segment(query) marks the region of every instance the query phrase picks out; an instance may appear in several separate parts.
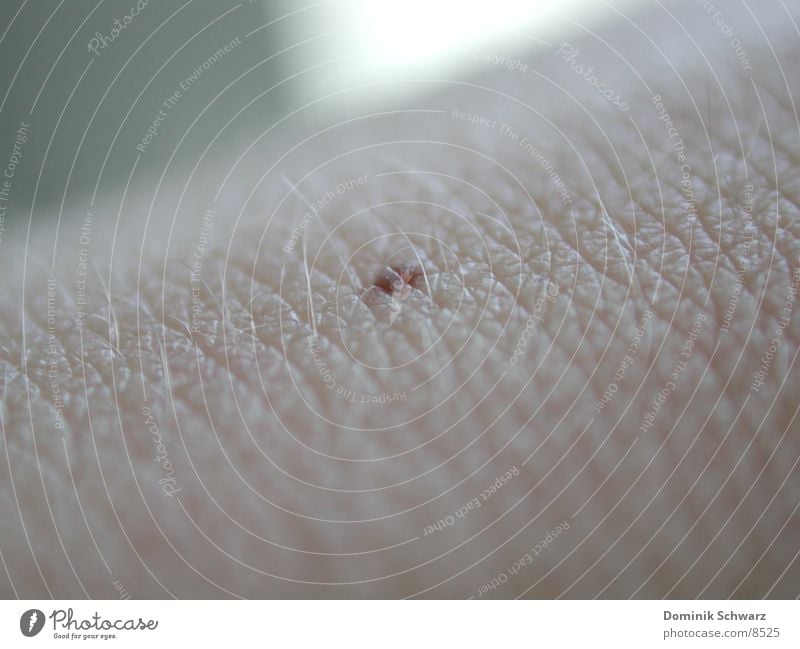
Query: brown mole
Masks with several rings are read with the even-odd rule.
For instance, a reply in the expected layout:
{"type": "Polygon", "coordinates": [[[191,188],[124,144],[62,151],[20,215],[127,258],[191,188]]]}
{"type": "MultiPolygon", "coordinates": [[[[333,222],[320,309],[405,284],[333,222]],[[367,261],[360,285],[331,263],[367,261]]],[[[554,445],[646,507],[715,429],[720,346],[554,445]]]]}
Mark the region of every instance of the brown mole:
{"type": "Polygon", "coordinates": [[[385,293],[398,299],[405,299],[413,288],[419,288],[420,281],[424,276],[424,272],[420,264],[415,261],[401,264],[396,264],[388,266],[378,274],[373,285],[385,293]]]}

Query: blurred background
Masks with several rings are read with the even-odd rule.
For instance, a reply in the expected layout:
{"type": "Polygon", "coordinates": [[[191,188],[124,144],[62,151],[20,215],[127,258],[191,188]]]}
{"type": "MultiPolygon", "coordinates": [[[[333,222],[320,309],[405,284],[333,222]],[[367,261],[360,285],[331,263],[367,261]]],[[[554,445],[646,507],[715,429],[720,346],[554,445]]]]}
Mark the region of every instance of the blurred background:
{"type": "Polygon", "coordinates": [[[359,0],[234,2],[229,0],[4,0],[0,5],[0,159],[13,155],[16,162],[4,225],[9,234],[29,223],[90,206],[98,193],[116,191],[126,183],[138,156],[137,179],[189,170],[211,141],[241,144],[270,129],[273,138],[298,121],[315,123],[333,114],[358,115],[370,104],[402,99],[419,86],[390,82],[405,78],[468,77],[475,67],[523,65],[516,57],[561,34],[571,11],[580,15],[581,29],[614,16],[613,8],[630,8],[634,0],[597,3],[580,1],[458,0],[367,1],[359,0]]]}

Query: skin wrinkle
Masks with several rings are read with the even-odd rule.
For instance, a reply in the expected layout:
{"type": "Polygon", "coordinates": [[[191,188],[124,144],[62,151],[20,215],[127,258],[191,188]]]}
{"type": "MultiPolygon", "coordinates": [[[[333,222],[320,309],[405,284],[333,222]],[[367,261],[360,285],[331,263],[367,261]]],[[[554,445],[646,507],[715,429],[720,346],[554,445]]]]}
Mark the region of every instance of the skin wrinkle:
{"type": "MultiPolygon", "coordinates": [[[[629,412],[630,425],[622,426],[610,437],[609,445],[613,448],[609,457],[589,466],[593,471],[591,480],[579,481],[558,502],[558,512],[539,509],[574,477],[575,472],[596,449],[593,445],[582,440],[567,457],[564,454],[585,424],[577,415],[584,401],[592,406],[602,385],[592,381],[574,412],[570,414],[559,429],[555,428],[576,394],[586,383],[587,374],[596,367],[604,345],[610,341],[624,351],[632,324],[638,319],[631,312],[644,306],[624,299],[627,287],[622,274],[615,278],[608,275],[614,263],[623,263],[610,232],[603,232],[601,219],[591,220],[593,243],[602,244],[588,249],[586,231],[581,231],[575,240],[559,234],[558,204],[542,207],[553,265],[549,268],[562,292],[552,308],[546,322],[539,328],[536,343],[527,348],[522,376],[514,386],[520,386],[534,368],[540,368],[524,396],[532,402],[518,410],[516,408],[504,418],[508,425],[498,425],[469,451],[455,457],[447,466],[459,479],[470,474],[488,456],[503,447],[503,443],[512,442],[499,460],[466,483],[466,486],[442,497],[434,505],[415,515],[385,521],[385,527],[370,526],[357,546],[360,549],[387,547],[390,540],[398,541],[420,533],[424,525],[434,521],[452,505],[455,508],[464,503],[459,501],[494,476],[493,470],[517,458],[524,458],[543,438],[547,440],[530,464],[524,488],[509,486],[508,496],[501,494],[495,517],[509,508],[536,480],[536,475],[546,474],[560,459],[564,463],[545,480],[529,499],[520,505],[482,537],[427,568],[427,576],[414,571],[407,579],[385,580],[370,586],[337,590],[323,586],[322,590],[303,589],[299,584],[280,584],[253,579],[246,570],[238,569],[213,552],[207,556],[198,544],[200,535],[182,527],[178,521],[167,521],[170,510],[154,497],[156,516],[164,515],[163,527],[181,553],[189,558],[192,564],[238,595],[281,594],[285,596],[361,595],[369,594],[407,595],[435,584],[477,560],[501,542],[511,541],[488,560],[429,594],[463,596],[466,593],[472,594],[485,576],[487,580],[503,568],[507,559],[513,560],[529,541],[538,541],[538,531],[547,532],[544,522],[557,522],[558,515],[568,515],[582,504],[587,494],[580,492],[587,489],[590,494],[628,448],[627,443],[636,427],[633,421],[643,413],[629,412]],[[546,403],[538,421],[522,436],[512,439],[517,428],[539,404],[546,403]],[[511,540],[510,537],[538,514],[543,515],[528,531],[531,532],[511,540]],[[583,291],[580,297],[571,288],[584,275],[589,281],[576,287],[583,291]],[[585,331],[590,337],[576,354],[576,343],[585,331]],[[562,380],[546,402],[544,398],[560,377],[562,380]],[[555,356],[546,353],[551,341],[559,354],[555,356]],[[567,301],[572,298],[573,310],[566,312],[567,301]],[[582,251],[589,257],[585,261],[577,261],[582,251]],[[596,302],[601,310],[593,314],[596,302]],[[226,565],[234,568],[226,575],[226,565]],[[538,364],[546,358],[547,362],[543,367],[538,364]],[[573,365],[567,365],[570,358],[574,358],[573,365]],[[618,438],[628,432],[624,440],[618,438]]],[[[338,402],[316,387],[314,375],[309,376],[308,354],[305,347],[309,324],[305,319],[304,278],[294,275],[288,278],[289,293],[275,297],[275,271],[280,255],[273,255],[273,261],[256,259],[245,245],[241,255],[234,257],[238,274],[227,276],[226,306],[231,325],[225,325],[229,339],[224,341],[230,352],[241,350],[237,355],[228,357],[234,363],[237,398],[243,405],[246,417],[255,421],[267,414],[262,401],[253,402],[260,394],[259,386],[247,379],[254,360],[266,364],[267,383],[273,405],[285,415],[295,406],[294,390],[281,383],[287,368],[279,362],[285,343],[294,375],[307,379],[299,384],[305,398],[313,399],[314,406],[329,411],[338,402]],[[257,338],[253,347],[252,329],[235,321],[238,313],[248,313],[252,294],[266,293],[270,299],[260,314],[275,320],[280,310],[291,304],[296,322],[287,325],[283,319],[285,340],[278,340],[273,329],[255,330],[264,335],[257,338]],[[257,284],[251,294],[249,280],[255,264],[257,284]]],[[[572,567],[563,567],[548,581],[541,582],[531,593],[540,596],[561,594],[599,556],[608,548],[607,561],[598,566],[568,594],[593,596],[607,584],[613,585],[603,594],[607,596],[628,596],[646,581],[652,566],[657,566],[696,520],[707,501],[700,498],[707,488],[715,489],[720,479],[705,475],[685,505],[676,511],[673,533],[668,527],[661,532],[643,554],[643,561],[614,581],[620,569],[662,523],[644,524],[644,521],[666,516],[688,491],[685,489],[698,476],[690,467],[676,464],[690,442],[706,443],[706,436],[696,437],[694,423],[685,419],[664,449],[665,453],[653,462],[652,469],[642,481],[643,504],[673,468],[678,467],[675,477],[666,486],[655,507],[645,510],[643,519],[622,538],[621,533],[641,509],[638,498],[635,501],[632,494],[595,534],[588,537],[585,547],[589,556],[585,565],[579,554],[572,567]],[[620,542],[612,549],[611,544],[621,537],[620,542]],[[690,479],[681,483],[681,475],[690,479]]],[[[260,526],[259,533],[268,539],[283,534],[283,544],[322,552],[355,543],[358,537],[351,532],[313,524],[309,521],[279,518],[273,510],[250,501],[228,481],[231,473],[216,465],[221,462],[210,448],[203,449],[201,442],[208,439],[209,431],[205,417],[193,412],[198,404],[195,375],[177,376],[182,363],[195,362],[192,341],[183,327],[170,320],[166,343],[174,378],[180,382],[180,398],[176,402],[186,444],[200,467],[208,489],[217,496],[220,506],[240,519],[247,528],[260,526]]],[[[352,562],[338,566],[321,559],[313,563],[301,563],[291,551],[275,554],[257,544],[230,534],[229,523],[221,523],[218,516],[197,498],[186,498],[186,509],[201,532],[234,556],[269,572],[275,572],[275,566],[285,567],[286,574],[319,580],[341,581],[347,573],[373,576],[402,571],[419,561],[410,548],[376,557],[374,564],[352,562]]],[[[661,387],[690,328],[697,306],[703,304],[703,286],[710,278],[707,267],[696,269],[697,259],[689,269],[693,272],[682,287],[689,238],[679,238],[683,232],[679,227],[669,234],[670,241],[680,241],[684,264],[666,268],[662,274],[675,290],[664,298],[660,309],[658,304],[649,307],[658,314],[652,324],[653,337],[659,343],[668,330],[665,346],[635,359],[643,374],[649,364],[654,370],[645,377],[640,399],[633,409],[647,409],[648,399],[661,387]],[[663,358],[654,366],[657,351],[663,358]],[[696,285],[693,293],[686,290],[696,285]]],[[[237,451],[231,459],[253,483],[254,488],[272,496],[274,491],[280,492],[273,499],[282,505],[316,515],[324,506],[309,509],[304,499],[319,498],[319,494],[299,486],[295,492],[285,481],[273,479],[276,473],[260,466],[241,426],[234,423],[237,415],[231,404],[225,402],[223,395],[228,393],[226,370],[220,333],[215,341],[212,336],[198,335],[204,353],[201,358],[205,391],[218,398],[211,415],[227,452],[237,451]]],[[[464,435],[468,441],[476,437],[505,404],[489,405],[466,426],[462,426],[427,448],[428,457],[416,460],[420,465],[412,471],[389,465],[381,476],[379,467],[371,467],[359,476],[326,476],[330,487],[374,487],[376,484],[389,484],[400,478],[419,473],[453,456],[466,442],[458,437],[464,435]]],[[[668,561],[660,575],[651,579],[643,593],[650,596],[662,596],[705,546],[704,539],[710,539],[718,530],[719,519],[712,509],[687,538],[684,550],[668,561]]],[[[162,554],[156,542],[144,538],[136,541],[149,564],[179,596],[191,593],[219,595],[219,590],[203,579],[189,579],[174,563],[174,554],[162,554]],[[174,564],[170,565],[166,557],[171,555],[174,564]]],[[[494,263],[493,287],[497,307],[487,333],[477,333],[476,344],[479,349],[491,340],[491,327],[514,313],[517,326],[531,314],[537,293],[526,290],[517,304],[512,301],[516,286],[504,282],[506,277],[494,263]]],[[[481,291],[484,288],[482,275],[487,270],[486,259],[473,252],[471,240],[457,228],[448,232],[448,239],[453,239],[461,261],[473,262],[473,274],[467,278],[467,292],[473,299],[461,313],[460,330],[467,329],[476,319],[476,305],[482,305],[490,294],[481,291]]],[[[141,294],[156,317],[144,320],[145,331],[151,342],[146,345],[143,369],[135,366],[130,371],[145,371],[152,389],[164,383],[159,368],[161,351],[151,341],[162,336],[161,289],[156,280],[141,294]]],[[[657,274],[658,257],[644,258],[647,243],[642,240],[646,226],[660,231],[661,216],[658,210],[637,214],[637,223],[619,218],[616,223],[635,244],[638,259],[637,274],[648,293],[657,274]]],[[[361,518],[386,511],[401,511],[420,502],[421,491],[387,494],[382,506],[331,498],[327,518],[361,518]]],[[[380,363],[400,360],[405,356],[394,347],[395,340],[417,351],[419,340],[413,327],[431,317],[409,307],[402,312],[407,328],[398,328],[391,339],[392,343],[374,351],[380,363]]],[[[304,457],[295,457],[293,465],[292,445],[283,442],[277,434],[269,438],[269,450],[277,463],[297,476],[308,480],[323,467],[304,457]]],[[[615,474],[587,509],[588,521],[599,519],[632,482],[629,474],[615,474]]],[[[697,351],[692,360],[697,366],[687,373],[672,398],[678,412],[688,401],[685,392],[698,385],[696,378],[712,356],[705,336],[695,343],[697,351]]],[[[334,443],[327,428],[309,421],[309,429],[316,438],[306,440],[313,447],[333,451],[338,443],[341,455],[354,455],[358,436],[344,435],[334,443]]],[[[498,197],[498,203],[515,218],[514,227],[530,237],[534,247],[541,233],[538,223],[532,228],[525,220],[528,213],[518,205],[519,196],[512,193],[498,197]]],[[[751,337],[750,353],[755,354],[768,341],[774,328],[772,300],[766,300],[758,313],[756,332],[760,337],[751,337]]],[[[338,278],[335,259],[323,260],[314,277],[314,287],[320,292],[315,298],[330,303],[331,291],[338,278]]],[[[738,327],[729,332],[731,343],[717,355],[738,356],[743,340],[737,340],[736,335],[746,335],[741,329],[750,320],[741,321],[740,314],[758,298],[748,284],[736,312],[738,327]]],[[[712,402],[719,396],[720,382],[730,375],[713,369],[700,385],[692,407],[712,402]]],[[[618,176],[606,176],[602,169],[592,170],[603,192],[603,200],[609,207],[625,203],[617,200],[623,193],[618,176]],[[599,178],[609,178],[613,183],[599,183],[599,178]]],[[[486,146],[497,146],[496,155],[507,161],[509,169],[531,169],[532,163],[512,147],[480,136],[486,146]]],[[[453,403],[453,415],[446,419],[453,422],[491,382],[479,377],[459,394],[461,403],[453,403]]],[[[384,455],[389,444],[394,444],[392,452],[404,450],[405,440],[378,438],[361,440],[364,449],[359,454],[366,457],[384,455]]],[[[147,581],[135,577],[137,571],[129,567],[121,551],[108,560],[117,569],[125,570],[125,582],[137,584],[137,594],[157,592],[147,581]]],[[[128,360],[137,342],[136,336],[125,333],[126,325],[132,321],[130,309],[126,314],[115,301],[116,318],[122,327],[122,340],[118,344],[128,360]]],[[[174,317],[186,320],[186,313],[179,310],[187,305],[187,286],[172,288],[167,300],[167,314],[176,309],[174,317]]],[[[791,466],[770,468],[770,473],[752,490],[763,495],[780,482],[781,477],[790,477],[791,466]]],[[[726,304],[730,294],[730,279],[718,272],[711,290],[712,304],[726,304]]],[[[675,594],[697,593],[704,583],[704,576],[715,574],[717,564],[712,564],[707,573],[700,567],[696,575],[689,575],[690,584],[681,583],[675,594]]],[[[645,464],[648,442],[640,440],[620,468],[626,472],[645,464]]],[[[735,383],[731,386],[731,395],[739,395],[746,391],[752,365],[747,356],[742,358],[735,383]]],[[[506,254],[511,277],[519,259],[510,254],[506,242],[492,238],[492,263],[506,254]]],[[[725,597],[744,572],[736,571],[716,581],[710,590],[725,597]]],[[[502,340],[502,348],[495,350],[490,358],[507,359],[515,343],[518,329],[511,328],[502,340]]],[[[97,354],[98,377],[108,376],[108,351],[98,339],[91,343],[97,354]]],[[[48,581],[63,592],[69,592],[69,579],[59,573],[58,561],[48,569],[48,581]]],[[[773,585],[767,576],[758,575],[758,580],[752,580],[743,589],[746,594],[760,595],[773,585]]],[[[370,426],[388,414],[377,410],[349,415],[351,421],[370,426]]],[[[790,267],[773,259],[770,286],[784,284],[790,267]]],[[[221,283],[210,256],[203,267],[213,291],[220,296],[221,283]]],[[[708,427],[711,431],[726,431],[732,415],[715,411],[708,427]]],[[[429,488],[424,491],[429,494],[445,492],[453,478],[432,475],[429,488]]],[[[706,228],[705,218],[719,218],[714,215],[700,214],[705,246],[712,251],[717,230],[706,228]]],[[[749,485],[745,472],[742,486],[732,490],[722,509],[727,513],[749,485]]],[[[105,534],[118,539],[120,533],[102,529],[104,518],[87,504],[92,524],[100,526],[98,538],[105,534]]],[[[316,324],[329,343],[338,347],[335,324],[328,325],[321,320],[316,324]]],[[[462,339],[455,332],[443,340],[446,357],[451,358],[462,339]]],[[[771,430],[782,431],[783,422],[794,413],[788,403],[784,412],[775,412],[771,430]]],[[[602,369],[612,374],[621,355],[615,348],[609,349],[602,369]]],[[[519,594],[540,576],[520,578],[505,594],[519,594]]],[[[774,551],[768,554],[768,566],[776,566],[771,572],[775,576],[787,565],[774,551]]],[[[602,414],[610,423],[615,420],[626,399],[621,398],[602,414]]],[[[89,593],[107,592],[108,586],[100,580],[83,580],[89,593]]],[[[756,427],[740,423],[730,437],[745,440],[756,427]]],[[[461,539],[461,531],[453,530],[448,540],[427,539],[440,544],[440,551],[456,545],[453,539],[461,539]]],[[[753,539],[745,547],[745,556],[758,555],[767,544],[753,539]]],[[[674,420],[662,414],[658,429],[650,434],[655,438],[667,432],[674,420]]],[[[554,553],[548,558],[548,569],[573,546],[552,547],[554,553]]],[[[355,169],[380,167],[368,156],[357,159],[351,165],[355,169]]],[[[181,448],[178,438],[169,438],[170,451],[178,462],[181,448]]],[[[367,328],[362,324],[357,333],[358,318],[351,319],[347,332],[361,336],[367,328]]],[[[759,241],[768,247],[774,232],[759,229],[759,241]]],[[[787,331],[786,344],[797,346],[796,325],[787,331]]],[[[100,398],[92,400],[92,413],[100,416],[105,407],[100,398]]],[[[466,176],[480,176],[482,168],[471,170],[467,159],[461,171],[466,176]]],[[[682,216],[675,204],[665,217],[670,224],[682,216]]],[[[415,443],[424,441],[423,430],[405,430],[415,443]]],[[[386,187],[386,193],[408,196],[409,185],[399,188],[386,187]]],[[[626,378],[626,390],[639,386],[639,376],[633,374],[626,378]]],[[[582,540],[591,527],[582,528],[576,523],[575,539],[582,540]]],[[[535,166],[525,182],[535,185],[540,182],[535,166]]],[[[777,529],[787,521],[776,517],[764,529],[777,529]]],[[[702,464],[715,448],[715,441],[708,440],[708,450],[698,461],[702,464]]],[[[411,219],[410,227],[419,218],[420,223],[432,214],[424,210],[411,219]]],[[[792,594],[788,580],[779,583],[777,591],[792,594]]],[[[773,365],[776,377],[791,367],[789,364],[773,365]]],[[[269,429],[262,421],[261,431],[255,431],[259,442],[267,442],[263,432],[269,429]]],[[[742,515],[741,528],[744,530],[754,518],[748,513],[742,515]]],[[[720,563],[729,558],[726,545],[719,546],[720,563]]],[[[471,367],[468,360],[455,367],[456,375],[471,367]]],[[[51,539],[43,530],[41,552],[46,550],[51,539]]],[[[173,432],[165,419],[159,419],[165,436],[173,432]]],[[[764,412],[763,401],[755,398],[754,413],[764,412]]],[[[167,405],[163,395],[153,402],[154,409],[167,405]]],[[[794,241],[789,230],[781,230],[778,237],[794,241]]],[[[674,196],[676,186],[664,186],[665,194],[674,196]]],[[[77,436],[81,430],[80,420],[74,419],[73,428],[77,436]]],[[[145,455],[149,450],[149,441],[139,439],[145,455]]],[[[486,179],[473,179],[479,186],[492,186],[486,179]]],[[[374,385],[376,390],[389,386],[377,378],[374,385]]],[[[760,210],[758,225],[770,225],[760,210]]],[[[587,188],[576,180],[578,187],[572,189],[576,201],[579,189],[587,188]]],[[[487,114],[503,114],[500,108],[487,108],[487,114]]],[[[766,281],[753,280],[752,286],[764,288],[766,281]]],[[[440,431],[435,420],[429,420],[430,430],[440,431]]],[[[763,441],[764,431],[756,438],[753,449],[763,441]]],[[[733,464],[722,461],[721,475],[733,464]]],[[[145,485],[152,478],[146,474],[138,478],[145,485]]],[[[469,137],[469,134],[454,130],[454,137],[469,137]]],[[[426,560],[439,552],[422,551],[426,560]]],[[[782,302],[780,291],[775,294],[776,307],[782,302]]],[[[445,322],[450,313],[439,313],[436,316],[445,322]]],[[[135,515],[126,524],[136,530],[135,515]]],[[[715,137],[714,147],[728,147],[715,137]]],[[[239,238],[239,248],[249,238],[244,234],[239,238]]],[[[348,213],[343,200],[338,205],[342,213],[348,213]]],[[[455,202],[469,206],[469,201],[460,197],[455,202]]],[[[783,259],[791,258],[788,247],[786,254],[778,250],[783,259]]],[[[613,139],[625,138],[624,131],[617,132],[613,139]]],[[[714,186],[705,182],[697,183],[708,190],[714,186]]],[[[126,441],[140,433],[126,432],[126,441]]],[[[569,116],[564,117],[564,129],[570,124],[569,116]]],[[[118,487],[120,495],[125,493],[122,481],[118,487]]],[[[786,446],[786,455],[792,455],[792,446],[786,446]]],[[[701,243],[693,241],[693,249],[697,251],[701,243]]],[[[192,493],[188,483],[184,487],[187,495],[192,493]]],[[[114,283],[116,286],[125,285],[125,279],[114,283]]],[[[139,425],[134,413],[132,427],[139,425]]],[[[661,241],[652,248],[656,255],[661,241]]],[[[736,557],[730,562],[736,566],[740,559],[736,557]]],[[[342,176],[348,176],[347,168],[342,168],[342,176]]],[[[751,261],[755,258],[755,248],[751,250],[751,261]]],[[[439,273],[445,273],[443,265],[438,266],[439,273]]],[[[670,101],[670,106],[678,106],[677,100],[670,101]]],[[[492,516],[475,529],[493,520],[492,516]]],[[[754,502],[767,502],[764,496],[754,502]]],[[[479,514],[489,516],[488,508],[479,514]]],[[[7,544],[0,545],[6,555],[7,544]]],[[[353,202],[358,205],[358,197],[353,195],[353,202]]],[[[687,127],[684,137],[691,137],[687,127]]],[[[389,195],[381,201],[398,197],[389,195]]],[[[80,471],[75,474],[80,485],[80,471]]],[[[448,187],[438,188],[446,194],[448,187]]],[[[715,327],[707,324],[706,332],[715,327]]],[[[436,402],[436,397],[430,397],[429,402],[436,402]]],[[[685,456],[692,461],[696,455],[685,456]]],[[[140,530],[143,538],[147,529],[140,530]]],[[[536,264],[540,257],[534,253],[536,264]]],[[[136,456],[136,447],[130,450],[136,456]]],[[[151,466],[151,475],[157,475],[151,466]]],[[[791,543],[780,544],[790,548],[791,543]]],[[[115,362],[118,371],[123,369],[115,362]]]]}

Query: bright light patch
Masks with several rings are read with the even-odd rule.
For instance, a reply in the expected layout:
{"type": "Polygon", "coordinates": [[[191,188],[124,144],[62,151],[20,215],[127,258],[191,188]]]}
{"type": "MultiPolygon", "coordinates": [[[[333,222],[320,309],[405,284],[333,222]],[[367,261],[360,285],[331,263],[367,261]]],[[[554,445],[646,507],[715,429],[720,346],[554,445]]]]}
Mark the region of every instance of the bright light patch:
{"type": "Polygon", "coordinates": [[[614,18],[613,8],[622,13],[643,0],[605,0],[601,3],[586,0],[336,0],[340,16],[346,16],[347,29],[337,37],[335,47],[319,52],[319,60],[341,60],[340,64],[325,67],[314,79],[312,86],[316,94],[332,92],[344,88],[414,76],[462,74],[480,66],[487,52],[503,57],[523,57],[535,48],[555,48],[568,29],[583,30],[594,28],[600,20],[614,18]]]}
{"type": "Polygon", "coordinates": [[[401,2],[391,1],[361,0],[359,7],[366,52],[370,57],[370,67],[394,68],[436,63],[439,58],[478,41],[491,40],[510,32],[520,33],[547,16],[555,6],[563,9],[569,2],[550,0],[491,0],[405,0],[401,2]]]}

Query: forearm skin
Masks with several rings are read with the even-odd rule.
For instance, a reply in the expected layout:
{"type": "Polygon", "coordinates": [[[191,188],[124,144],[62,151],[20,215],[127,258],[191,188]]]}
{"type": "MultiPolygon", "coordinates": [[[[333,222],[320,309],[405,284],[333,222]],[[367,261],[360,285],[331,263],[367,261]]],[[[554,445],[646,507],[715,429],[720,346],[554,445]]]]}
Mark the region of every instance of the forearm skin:
{"type": "MultiPolygon", "coordinates": [[[[75,325],[80,214],[65,231],[53,284],[31,251],[5,289],[0,362],[3,368],[2,551],[6,572],[0,593],[25,597],[116,597],[115,580],[135,597],[796,597],[798,516],[797,355],[800,332],[792,296],[798,287],[798,127],[793,113],[794,77],[754,73],[755,84],[725,43],[707,43],[708,69],[690,49],[645,63],[636,58],[642,47],[666,46],[677,26],[642,16],[642,32],[626,21],[603,33],[621,54],[618,60],[588,35],[572,41],[631,109],[619,110],[572,70],[556,46],[532,57],[530,74],[492,69],[475,82],[424,83],[431,92],[412,104],[434,112],[382,115],[324,130],[284,159],[251,154],[214,199],[223,177],[208,161],[184,187],[169,187],[150,210],[150,196],[127,195],[116,238],[111,233],[120,197],[100,208],[90,250],[86,322],[75,325]],[[385,265],[411,243],[427,269],[424,287],[412,290],[395,320],[363,298],[385,265]],[[331,193],[317,218],[303,222],[304,212],[331,193]],[[482,126],[454,116],[454,109],[487,118],[482,126]],[[518,472],[483,499],[486,489],[510,470],[518,472]],[[542,543],[565,521],[556,541],[542,543]],[[200,235],[209,241],[197,257],[200,235]]],[[[787,24],[757,14],[784,68],[796,58],[787,24]]],[[[748,61],[757,72],[776,66],[763,46],[748,61]]],[[[48,250],[43,232],[28,250],[48,250]]],[[[281,143],[285,152],[308,134],[281,143]]],[[[692,25],[689,6],[677,18],[692,25]]]]}

